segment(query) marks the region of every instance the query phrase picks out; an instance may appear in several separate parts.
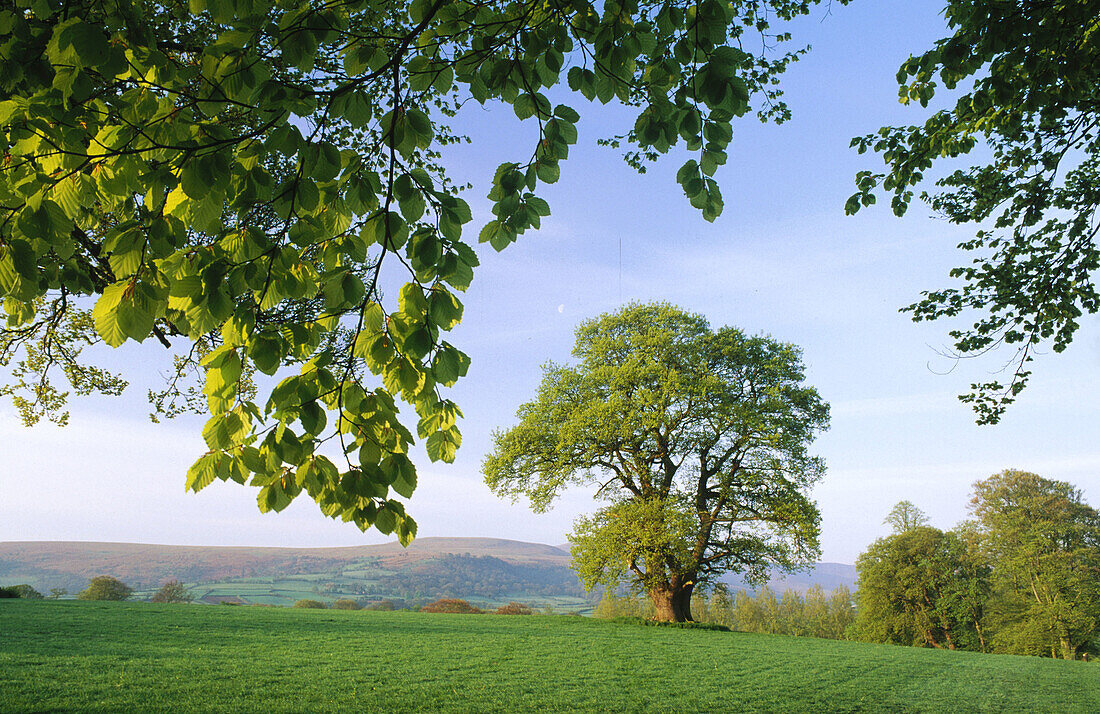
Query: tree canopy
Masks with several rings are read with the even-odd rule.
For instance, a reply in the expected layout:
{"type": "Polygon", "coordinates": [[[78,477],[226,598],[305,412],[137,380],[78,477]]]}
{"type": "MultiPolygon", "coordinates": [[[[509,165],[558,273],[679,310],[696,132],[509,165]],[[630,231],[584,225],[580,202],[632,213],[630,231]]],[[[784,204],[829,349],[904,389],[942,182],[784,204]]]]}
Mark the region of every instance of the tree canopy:
{"type": "Polygon", "coordinates": [[[884,520],[884,524],[890,525],[896,535],[915,528],[928,525],[928,519],[924,512],[907,499],[896,504],[884,520]]]}
{"type": "Polygon", "coordinates": [[[1072,341],[1083,313],[1096,313],[1100,305],[1095,279],[1099,261],[1097,208],[1100,201],[1100,35],[1100,1],[1010,0],[994,3],[948,0],[945,15],[953,34],[936,42],[925,54],[907,59],[898,72],[901,102],[929,106],[941,85],[959,95],[953,107],[934,112],[921,126],[889,127],[851,141],[861,153],[870,149],[883,155],[886,172],[861,171],[856,178],[858,190],[845,207],[850,214],[874,202],[878,186],[893,194],[891,207],[900,216],[910,207],[914,188],[924,181],[926,172],[945,168],[944,162],[977,150],[983,160],[967,169],[954,170],[936,181],[939,192],[923,192],[920,197],[952,223],[976,225],[976,237],[958,246],[974,254],[972,264],[950,271],[963,285],[929,292],[907,309],[916,321],[978,314],[972,327],[950,331],[959,356],[980,355],[1003,343],[1019,348],[1007,365],[1010,378],[976,384],[960,399],[973,405],[980,423],[995,423],[1027,383],[1035,348],[1047,342],[1059,353],[1072,341]]]}
{"type": "Polygon", "coordinates": [[[578,112],[549,98],[569,96],[630,106],[637,120],[612,142],[626,144],[626,160],[638,168],[681,144],[691,155],[676,177],[689,201],[710,221],[723,209],[715,173],[726,160],[734,120],[755,108],[762,119],[786,119],[777,78],[802,51],[776,51],[790,36],[781,26],[817,3],[791,0],[635,2],[575,0],[123,0],[119,2],[17,0],[0,9],[0,291],[5,322],[0,338],[0,366],[12,366],[9,392],[28,423],[43,416],[66,421],[64,381],[78,394],[120,392],[126,380],[88,362],[84,347],[101,342],[114,346],[153,339],[177,356],[167,389],[151,395],[158,415],[193,408],[210,414],[203,435],[209,448],[187,473],[186,486],[197,491],[218,478],[256,486],[260,510],[281,510],[304,490],[329,515],[411,540],[416,526],[395,496],[408,497],[417,483],[409,446],[419,437],[433,460],[451,461],[460,442],[459,409],[443,392],[467,372],[468,357],[443,338],[464,314],[458,294],[467,288],[479,259],[463,232],[472,214],[446,167],[446,146],[463,138],[449,123],[466,103],[508,105],[528,132],[529,144],[488,181],[492,215],[477,239],[501,250],[550,213],[537,188],[555,182],[577,134],[578,112]],[[414,407],[415,425],[398,417],[398,399],[414,407]]]}
{"type": "Polygon", "coordinates": [[[83,600],[96,600],[119,601],[128,599],[133,593],[132,588],[112,576],[101,575],[92,578],[87,588],[77,594],[77,598],[83,600]]]}
{"type": "Polygon", "coordinates": [[[183,583],[176,579],[174,579],[164,583],[151,598],[151,602],[156,603],[189,603],[193,601],[194,597],[183,583]]]}
{"type": "Polygon", "coordinates": [[[982,617],[984,604],[988,596],[988,571],[958,535],[921,524],[912,524],[890,536],[876,540],[857,560],[859,579],[856,629],[861,638],[876,641],[951,649],[985,649],[982,617]]]}
{"type": "Polygon", "coordinates": [[[1079,649],[1100,639],[1100,512],[1083,502],[1081,491],[1068,483],[1046,479],[1032,473],[1007,470],[975,484],[971,508],[983,538],[983,546],[995,566],[993,571],[1002,606],[1000,615],[1006,622],[1000,637],[1011,646],[1035,646],[1039,652],[1074,659],[1079,649]]]}
{"type": "Polygon", "coordinates": [[[665,304],[633,304],[583,323],[576,330],[575,365],[547,365],[536,398],[518,408],[519,424],[494,435],[494,449],[482,465],[488,485],[499,495],[528,497],[534,510],[546,510],[561,491],[570,485],[593,485],[606,506],[576,522],[571,539],[574,567],[589,590],[599,583],[613,589],[625,580],[649,595],[661,619],[689,620],[692,589],[730,570],[764,581],[771,565],[790,569],[818,555],[819,513],[806,492],[823,475],[824,462],[808,453],[809,444],[828,424],[828,406],[805,384],[799,349],[764,336],[750,337],[731,327],[712,330],[705,319],[665,304]]]}

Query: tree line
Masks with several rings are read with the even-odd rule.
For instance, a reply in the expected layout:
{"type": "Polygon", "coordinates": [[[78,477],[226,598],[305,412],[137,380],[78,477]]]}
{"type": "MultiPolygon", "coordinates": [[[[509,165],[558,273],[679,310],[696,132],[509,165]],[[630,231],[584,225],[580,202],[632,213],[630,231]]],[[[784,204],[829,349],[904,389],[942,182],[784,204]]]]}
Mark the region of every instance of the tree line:
{"type": "Polygon", "coordinates": [[[444,554],[396,573],[379,575],[373,590],[410,599],[452,597],[459,593],[492,598],[520,592],[544,596],[561,596],[584,597],[584,592],[574,572],[563,566],[539,564],[515,564],[490,556],[477,556],[466,554],[444,554]]]}
{"type": "MultiPolygon", "coordinates": [[[[851,639],[851,627],[855,618],[854,599],[847,587],[840,586],[827,595],[819,585],[814,585],[803,593],[789,588],[780,595],[765,585],[754,594],[741,589],[732,594],[726,585],[719,583],[708,591],[696,591],[691,602],[691,611],[695,622],[723,625],[734,631],[838,639],[851,639]]],[[[652,620],[658,614],[651,600],[631,593],[624,594],[606,590],[593,613],[597,618],[639,617],[652,620]]]]}
{"type": "Polygon", "coordinates": [[[946,532],[930,526],[923,513],[906,500],[898,504],[887,519],[894,533],[875,541],[857,561],[859,577],[854,637],[866,641],[987,652],[1038,655],[1068,659],[1095,656],[1100,649],[1100,512],[1084,502],[1082,492],[1069,483],[1046,479],[1030,472],[1007,470],[975,484],[969,507],[972,518],[946,532]]]}
{"type": "MultiPolygon", "coordinates": [[[[128,600],[134,592],[132,587],[112,576],[102,575],[91,578],[87,587],[75,595],[78,600],[115,601],[128,600]]],[[[193,600],[193,596],[182,582],[174,579],[164,583],[149,600],[154,603],[188,603],[193,600]]],[[[69,592],[63,588],[51,588],[49,596],[45,596],[28,584],[0,587],[0,598],[47,599],[62,599],[69,592]]]]}

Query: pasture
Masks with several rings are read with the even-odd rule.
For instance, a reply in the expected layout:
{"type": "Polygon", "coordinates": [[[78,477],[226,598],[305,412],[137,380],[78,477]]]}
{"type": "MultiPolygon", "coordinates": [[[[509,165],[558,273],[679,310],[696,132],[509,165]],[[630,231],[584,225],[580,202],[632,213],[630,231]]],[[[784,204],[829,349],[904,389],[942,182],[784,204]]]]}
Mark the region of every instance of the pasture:
{"type": "Polygon", "coordinates": [[[623,625],[572,616],[479,616],[103,602],[0,600],[0,712],[124,711],[225,712],[520,712],[684,712],[777,711],[800,712],[1100,712],[1100,665],[1013,656],[982,655],[789,637],[623,625]]]}

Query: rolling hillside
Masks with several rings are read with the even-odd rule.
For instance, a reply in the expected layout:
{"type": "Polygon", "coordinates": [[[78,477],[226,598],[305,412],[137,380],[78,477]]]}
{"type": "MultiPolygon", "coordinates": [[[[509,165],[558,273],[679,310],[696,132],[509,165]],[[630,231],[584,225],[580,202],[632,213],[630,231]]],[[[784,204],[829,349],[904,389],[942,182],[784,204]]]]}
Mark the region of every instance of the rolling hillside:
{"type": "MultiPolygon", "coordinates": [[[[585,611],[593,605],[593,598],[584,592],[569,565],[568,547],[485,538],[425,538],[417,539],[407,550],[397,543],[331,548],[222,547],[82,542],[0,542],[0,584],[28,583],[43,593],[58,586],[75,595],[95,575],[109,574],[135,587],[138,597],[147,596],[166,580],[177,579],[186,583],[197,597],[213,603],[224,600],[261,604],[287,605],[306,597],[330,600],[345,596],[363,600],[425,601],[442,597],[460,597],[488,605],[515,600],[563,609],[585,611]]],[[[855,572],[851,565],[823,563],[810,570],[772,579],[771,587],[779,592],[789,587],[803,591],[816,582],[828,591],[841,584],[854,588],[855,572]]],[[[734,588],[747,588],[743,581],[732,575],[726,581],[734,588]]]]}

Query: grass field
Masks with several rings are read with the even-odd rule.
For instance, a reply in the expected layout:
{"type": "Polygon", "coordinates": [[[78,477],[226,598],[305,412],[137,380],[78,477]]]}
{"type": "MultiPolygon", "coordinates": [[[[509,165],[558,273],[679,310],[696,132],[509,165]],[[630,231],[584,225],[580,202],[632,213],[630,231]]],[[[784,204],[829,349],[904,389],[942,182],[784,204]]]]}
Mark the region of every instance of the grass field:
{"type": "Polygon", "coordinates": [[[1010,656],[981,655],[788,637],[621,625],[571,616],[519,617],[57,601],[0,600],[0,712],[212,712],[400,712],[421,711],[466,712],[735,712],[1100,712],[1100,665],[1010,656]]]}

